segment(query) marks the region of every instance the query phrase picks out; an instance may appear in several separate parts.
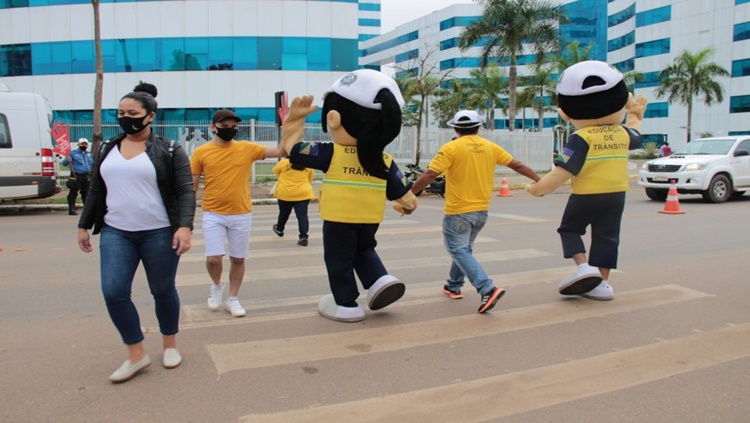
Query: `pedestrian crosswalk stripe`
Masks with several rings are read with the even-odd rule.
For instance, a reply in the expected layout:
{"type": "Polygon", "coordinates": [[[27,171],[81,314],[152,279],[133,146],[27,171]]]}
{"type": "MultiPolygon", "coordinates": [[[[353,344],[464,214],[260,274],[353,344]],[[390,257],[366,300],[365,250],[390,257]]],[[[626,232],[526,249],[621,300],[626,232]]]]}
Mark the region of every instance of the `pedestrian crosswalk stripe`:
{"type": "MultiPolygon", "coordinates": [[[[264,281],[308,277],[319,277],[327,275],[326,266],[322,262],[318,265],[306,266],[296,266],[292,268],[272,268],[254,272],[246,277],[246,281],[260,280],[264,281]]],[[[553,256],[552,253],[536,249],[521,249],[516,250],[475,253],[474,257],[481,263],[486,263],[553,256]]],[[[439,256],[435,256],[390,260],[384,263],[389,272],[402,269],[412,269],[420,267],[431,267],[451,262],[447,253],[441,252],[439,256]]],[[[179,275],[177,279],[177,286],[199,285],[208,283],[208,276],[204,273],[196,273],[198,274],[179,275]]]]}
{"type": "Polygon", "coordinates": [[[247,415],[239,420],[244,423],[264,422],[269,423],[280,422],[287,423],[321,421],[338,421],[345,415],[347,421],[368,422],[397,421],[401,423],[436,421],[447,423],[484,422],[633,387],[745,358],[750,357],[750,323],[738,325],[629,349],[599,355],[589,358],[470,381],[462,382],[421,390],[336,404],[275,413],[247,415]]]}
{"type": "MultiPolygon", "coordinates": [[[[290,248],[282,251],[277,248],[269,249],[252,249],[252,240],[248,260],[260,258],[278,258],[280,255],[284,257],[297,256],[308,256],[318,254],[322,256],[323,250],[322,241],[319,241],[320,246],[312,246],[301,248],[296,246],[296,237],[279,239],[280,243],[286,240],[290,248]]],[[[377,245],[377,251],[381,251],[405,248],[410,249],[429,247],[433,247],[439,249],[443,249],[443,239],[434,239],[397,240],[377,245]]],[[[205,261],[205,253],[192,252],[182,255],[179,263],[205,261]]],[[[499,241],[496,239],[488,237],[478,236],[475,241],[476,244],[499,241]]],[[[194,240],[190,243],[194,246],[203,244],[202,240],[194,240]]],[[[319,240],[318,236],[311,236],[310,240],[319,240]]],[[[273,238],[278,239],[274,234],[273,238]]]]}
{"type": "Polygon", "coordinates": [[[480,315],[475,313],[469,315],[391,326],[327,334],[228,344],[208,344],[207,348],[219,374],[245,369],[259,368],[322,360],[338,359],[450,342],[465,339],[545,326],[647,308],[711,296],[705,293],[676,285],[667,285],[619,293],[615,302],[576,302],[564,301],[480,315]],[[369,345],[365,352],[360,348],[351,348],[352,345],[369,345]]]}
{"type": "Polygon", "coordinates": [[[507,219],[512,220],[517,220],[525,222],[535,223],[555,221],[560,220],[558,219],[554,220],[550,219],[530,217],[528,216],[515,215],[511,214],[489,213],[488,215],[491,217],[507,219]]]}
{"type": "MultiPolygon", "coordinates": [[[[186,318],[180,323],[183,330],[232,324],[241,324],[281,320],[317,315],[317,305],[323,293],[315,295],[301,297],[267,300],[243,300],[244,305],[248,311],[248,315],[241,319],[234,318],[222,310],[218,312],[207,309],[207,303],[183,305],[182,308],[186,318]],[[289,310],[289,308],[305,307],[300,310],[289,310]]],[[[570,266],[538,270],[490,275],[497,285],[506,288],[523,285],[532,284],[553,283],[572,272],[570,266]]],[[[429,303],[442,302],[446,299],[440,290],[445,280],[427,282],[411,283],[405,281],[407,287],[405,297],[388,308],[390,309],[429,303]]],[[[467,294],[474,292],[474,288],[467,284],[464,290],[467,294]]],[[[209,285],[204,279],[204,284],[209,285]]]]}

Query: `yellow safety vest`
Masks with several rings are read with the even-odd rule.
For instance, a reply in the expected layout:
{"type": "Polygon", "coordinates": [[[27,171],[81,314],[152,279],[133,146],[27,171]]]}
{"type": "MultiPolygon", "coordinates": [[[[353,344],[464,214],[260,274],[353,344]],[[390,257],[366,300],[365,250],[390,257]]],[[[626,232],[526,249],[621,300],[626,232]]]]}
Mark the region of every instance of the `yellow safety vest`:
{"type": "Polygon", "coordinates": [[[623,192],[628,190],[628,171],[627,167],[630,141],[630,137],[625,128],[620,125],[603,125],[583,128],[575,132],[588,143],[589,149],[585,163],[579,172],[572,180],[572,193],[577,194],[595,194],[623,192]]]}
{"type": "MultiPolygon", "coordinates": [[[[320,214],[322,219],[327,221],[345,223],[381,223],[384,217],[386,197],[386,180],[370,176],[362,167],[358,159],[356,147],[346,146],[335,144],[331,162],[323,180],[323,187],[320,197],[320,214]]],[[[389,169],[393,158],[385,152],[383,156],[386,165],[389,169]]]]}

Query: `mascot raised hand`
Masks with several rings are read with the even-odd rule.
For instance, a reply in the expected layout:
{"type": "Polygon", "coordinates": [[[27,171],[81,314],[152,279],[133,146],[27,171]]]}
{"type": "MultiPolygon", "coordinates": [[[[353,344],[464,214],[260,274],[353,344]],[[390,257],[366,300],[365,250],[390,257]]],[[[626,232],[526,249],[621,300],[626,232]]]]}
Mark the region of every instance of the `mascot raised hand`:
{"type": "Polygon", "coordinates": [[[573,259],[577,266],[576,272],[559,283],[558,290],[563,295],[577,295],[596,300],[612,300],[614,293],[609,281],[610,270],[617,267],[621,220],[625,204],[625,196],[629,186],[628,167],[629,150],[639,148],[641,141],[640,128],[647,102],[646,98],[640,95],[633,101],[620,72],[606,63],[599,61],[584,61],[571,66],[562,72],[557,85],[558,111],[563,120],[570,122],[576,130],[566,141],[552,171],[537,182],[525,187],[532,195],[541,196],[551,192],[570,179],[572,188],[558,231],[561,238],[564,257],[573,259]],[[591,243],[588,257],[582,237],[590,225],[591,243]],[[626,124],[621,125],[627,113],[626,124]]]}
{"type": "Polygon", "coordinates": [[[311,96],[298,97],[293,100],[283,127],[283,144],[293,164],[321,170],[325,175],[319,198],[323,237],[324,255],[331,293],[321,298],[318,309],[321,315],[332,320],[347,322],[361,321],[366,317],[364,307],[357,302],[359,295],[355,272],[367,294],[366,304],[370,310],[379,310],[398,300],[405,293],[405,285],[394,276],[389,274],[375,250],[377,243],[375,235],[384,216],[386,199],[395,201],[409,213],[417,207],[417,199],[405,185],[403,175],[390,155],[383,150],[401,131],[403,98],[394,79],[380,72],[362,69],[346,74],[333,84],[323,97],[322,128],[331,135],[333,143],[310,143],[302,141],[305,118],[318,110],[311,96]]]}

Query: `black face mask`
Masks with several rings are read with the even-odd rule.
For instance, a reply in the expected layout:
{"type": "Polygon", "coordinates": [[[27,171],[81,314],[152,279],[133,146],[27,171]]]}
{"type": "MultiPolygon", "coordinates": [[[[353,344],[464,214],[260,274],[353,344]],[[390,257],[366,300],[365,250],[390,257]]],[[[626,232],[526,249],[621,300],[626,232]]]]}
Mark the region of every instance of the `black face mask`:
{"type": "Polygon", "coordinates": [[[216,129],[214,132],[219,138],[225,141],[230,141],[234,139],[237,134],[237,129],[235,128],[224,128],[216,127],[216,129]]]}
{"type": "Polygon", "coordinates": [[[79,148],[80,150],[85,152],[87,150],[87,146],[80,146],[79,148]]]}
{"type": "Polygon", "coordinates": [[[122,116],[118,118],[118,122],[121,127],[126,134],[132,135],[136,134],[140,132],[147,126],[151,123],[149,122],[144,125],[143,121],[147,116],[140,117],[136,117],[122,116]]]}

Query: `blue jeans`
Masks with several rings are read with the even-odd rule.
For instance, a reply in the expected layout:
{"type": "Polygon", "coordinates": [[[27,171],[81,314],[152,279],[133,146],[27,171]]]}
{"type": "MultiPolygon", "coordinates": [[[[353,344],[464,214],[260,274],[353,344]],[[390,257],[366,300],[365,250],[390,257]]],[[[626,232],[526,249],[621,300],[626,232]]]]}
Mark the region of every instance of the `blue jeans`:
{"type": "Polygon", "coordinates": [[[179,258],[172,246],[173,231],[171,227],[144,231],[124,231],[105,225],[101,230],[100,249],[101,287],[109,314],[120,334],[124,343],[130,345],[139,343],[144,339],[137,310],[131,299],[132,284],[134,276],[140,262],[143,264],[151,293],[155,301],[155,310],[162,335],[175,335],[178,331],[180,304],[175,285],[175,279],[179,258]]]}
{"type": "Polygon", "coordinates": [[[488,217],[487,210],[453,215],[445,215],[443,221],[443,233],[445,247],[452,259],[448,281],[448,288],[455,291],[461,290],[464,283],[464,277],[468,278],[470,282],[481,295],[489,293],[494,287],[493,281],[489,278],[480,264],[472,255],[474,242],[479,233],[485,225],[488,217]]]}

